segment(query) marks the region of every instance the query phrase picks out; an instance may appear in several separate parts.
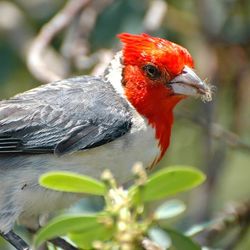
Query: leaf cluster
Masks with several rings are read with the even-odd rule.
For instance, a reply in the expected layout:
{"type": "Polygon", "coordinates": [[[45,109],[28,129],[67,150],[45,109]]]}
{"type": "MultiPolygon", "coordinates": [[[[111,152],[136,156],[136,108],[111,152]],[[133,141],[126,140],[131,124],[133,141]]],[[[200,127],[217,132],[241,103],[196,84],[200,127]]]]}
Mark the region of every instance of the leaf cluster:
{"type": "Polygon", "coordinates": [[[45,187],[58,191],[80,193],[103,196],[105,202],[105,206],[103,210],[97,213],[92,213],[64,214],[53,219],[44,227],[39,231],[35,238],[34,245],[38,246],[45,241],[57,237],[66,236],[76,246],[80,249],[102,249],[112,250],[119,249],[123,250],[130,249],[145,249],[142,243],[145,238],[151,240],[157,244],[163,249],[190,250],[197,250],[202,248],[190,238],[172,228],[160,228],[160,221],[169,219],[182,213],[185,209],[185,204],[179,200],[174,199],[166,201],[156,208],[154,212],[148,213],[146,207],[149,202],[166,199],[181,192],[187,191],[194,188],[199,185],[204,181],[205,177],[201,172],[193,168],[184,166],[174,166],[163,169],[148,177],[139,163],[133,168],[135,177],[134,184],[127,189],[118,186],[113,176],[109,171],[105,171],[102,176],[102,181],[97,180],[86,176],[68,172],[49,172],[40,177],[40,184],[45,187]]]}

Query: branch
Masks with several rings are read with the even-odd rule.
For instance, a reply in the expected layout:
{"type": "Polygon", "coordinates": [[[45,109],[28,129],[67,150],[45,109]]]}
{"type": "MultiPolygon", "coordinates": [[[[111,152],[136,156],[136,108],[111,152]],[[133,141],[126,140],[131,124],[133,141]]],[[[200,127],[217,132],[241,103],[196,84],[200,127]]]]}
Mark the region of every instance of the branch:
{"type": "Polygon", "coordinates": [[[49,240],[49,242],[50,242],[57,247],[59,247],[64,250],[77,250],[79,249],[73,246],[62,238],[58,238],[60,237],[49,240]]]}
{"type": "Polygon", "coordinates": [[[86,6],[90,3],[90,0],[75,0],[73,1],[68,1],[65,7],[54,17],[46,24],[43,27],[38,35],[35,39],[32,44],[28,55],[27,62],[29,68],[33,75],[38,79],[44,82],[54,81],[61,79],[65,76],[66,67],[66,63],[58,54],[52,53],[48,47],[53,38],[61,31],[67,26],[68,26],[77,14],[86,6]],[[50,55],[50,63],[44,61],[44,57],[46,53],[50,55]],[[58,73],[53,67],[57,65],[60,62],[62,70],[57,69],[58,73]]]}
{"type": "MultiPolygon", "coordinates": [[[[91,53],[90,35],[92,31],[95,27],[97,19],[101,12],[114,2],[111,0],[104,0],[100,1],[98,0],[94,0],[81,13],[77,17],[68,30],[65,37],[61,48],[61,52],[66,59],[71,62],[76,69],[80,71],[87,70],[89,71],[93,67],[102,60],[103,55],[101,54],[106,53],[101,50],[93,53],[91,53]]],[[[105,67],[108,65],[106,63],[105,67]]]]}
{"type": "Polygon", "coordinates": [[[153,0],[155,1],[151,1],[150,4],[149,9],[148,9],[143,21],[144,31],[148,33],[151,33],[158,30],[161,26],[163,21],[166,16],[168,8],[167,2],[162,0],[153,0]]]}
{"type": "MultiPolygon", "coordinates": [[[[248,230],[250,223],[250,200],[247,201],[240,204],[229,207],[224,213],[222,213],[220,217],[216,219],[212,226],[200,234],[200,238],[199,236],[201,242],[206,244],[207,245],[211,245],[211,241],[212,242],[217,239],[221,239],[222,234],[224,234],[229,230],[236,226],[241,226],[239,233],[234,237],[231,240],[228,245],[228,247],[234,245],[235,245],[244,237],[248,230]]],[[[234,248],[229,248],[232,249],[234,248]]]]}
{"type": "MultiPolygon", "coordinates": [[[[219,139],[223,141],[228,145],[234,148],[238,148],[238,149],[250,151],[250,144],[243,142],[241,138],[236,134],[224,128],[220,125],[216,123],[212,123],[211,126],[211,134],[214,138],[219,139]]],[[[194,116],[189,113],[190,112],[185,111],[183,112],[178,112],[176,115],[177,118],[186,119],[194,123],[203,127],[205,127],[206,123],[205,119],[201,117],[194,116]]]]}

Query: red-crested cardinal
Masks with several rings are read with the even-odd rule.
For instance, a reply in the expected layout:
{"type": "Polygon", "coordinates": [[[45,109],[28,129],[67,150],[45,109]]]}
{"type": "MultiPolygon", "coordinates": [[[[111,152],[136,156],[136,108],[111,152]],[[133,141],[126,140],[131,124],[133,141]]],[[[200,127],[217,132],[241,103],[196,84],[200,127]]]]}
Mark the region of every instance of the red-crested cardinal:
{"type": "Polygon", "coordinates": [[[124,46],[121,52],[117,53],[101,77],[81,76],[50,83],[17,95],[12,98],[0,102],[0,234],[13,243],[13,237],[10,233],[16,220],[29,228],[35,229],[39,228],[39,217],[43,214],[68,206],[76,199],[76,195],[48,190],[38,185],[39,176],[46,172],[56,170],[71,171],[99,178],[104,169],[109,168],[117,179],[121,182],[128,180],[131,174],[131,168],[135,162],[141,162],[145,168],[151,168],[159,162],[168,148],[173,120],[173,109],[178,102],[188,96],[199,96],[205,99],[210,99],[210,87],[194,73],[192,57],[186,49],[176,44],[161,38],[156,38],[145,34],[135,35],[125,33],[118,35],[124,46]]]}

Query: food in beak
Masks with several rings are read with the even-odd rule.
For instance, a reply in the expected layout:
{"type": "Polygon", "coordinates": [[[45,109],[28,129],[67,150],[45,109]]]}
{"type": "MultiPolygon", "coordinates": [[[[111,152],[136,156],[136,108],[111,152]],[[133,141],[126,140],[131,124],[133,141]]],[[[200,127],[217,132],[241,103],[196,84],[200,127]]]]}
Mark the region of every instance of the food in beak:
{"type": "Polygon", "coordinates": [[[211,101],[212,99],[212,87],[204,81],[201,80],[192,69],[187,66],[185,66],[181,74],[180,74],[170,81],[169,84],[173,90],[174,94],[178,94],[188,96],[193,96],[200,97],[204,101],[211,101]]]}

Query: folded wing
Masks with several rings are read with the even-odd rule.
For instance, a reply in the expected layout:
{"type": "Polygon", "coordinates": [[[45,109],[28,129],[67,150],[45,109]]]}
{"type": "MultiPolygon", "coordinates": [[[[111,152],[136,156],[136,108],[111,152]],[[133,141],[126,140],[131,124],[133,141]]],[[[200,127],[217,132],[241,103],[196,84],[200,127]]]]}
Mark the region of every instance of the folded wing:
{"type": "Polygon", "coordinates": [[[131,126],[131,116],[129,105],[122,97],[118,95],[110,84],[101,78],[95,77],[78,77],[48,84],[20,94],[8,100],[0,101],[0,153],[55,153],[60,155],[99,146],[112,141],[128,132],[131,126]]]}

